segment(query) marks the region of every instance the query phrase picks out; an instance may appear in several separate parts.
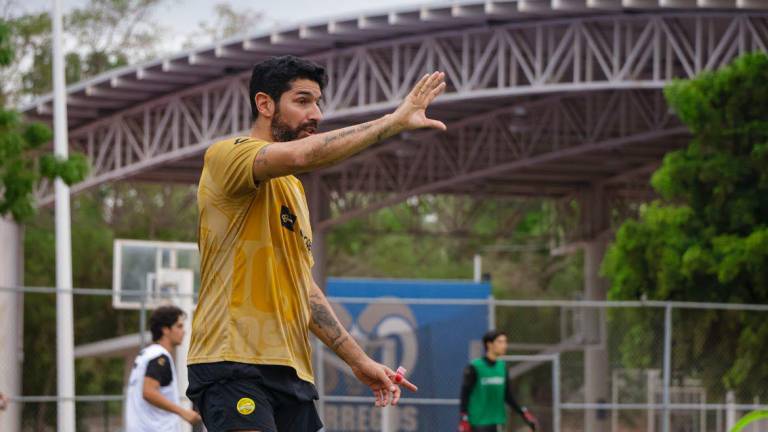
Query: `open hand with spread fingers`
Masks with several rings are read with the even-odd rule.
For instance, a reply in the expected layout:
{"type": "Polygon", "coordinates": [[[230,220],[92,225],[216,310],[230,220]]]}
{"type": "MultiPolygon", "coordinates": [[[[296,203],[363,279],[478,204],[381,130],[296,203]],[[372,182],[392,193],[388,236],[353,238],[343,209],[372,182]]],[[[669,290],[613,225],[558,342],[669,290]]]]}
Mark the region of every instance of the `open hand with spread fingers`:
{"type": "Polygon", "coordinates": [[[432,72],[434,73],[424,75],[417,83],[401,104],[395,111],[393,115],[402,130],[409,130],[423,128],[433,128],[442,130],[446,130],[446,125],[442,122],[437,120],[431,119],[426,116],[426,109],[435,99],[439,95],[446,89],[445,76],[444,72],[432,72]]]}

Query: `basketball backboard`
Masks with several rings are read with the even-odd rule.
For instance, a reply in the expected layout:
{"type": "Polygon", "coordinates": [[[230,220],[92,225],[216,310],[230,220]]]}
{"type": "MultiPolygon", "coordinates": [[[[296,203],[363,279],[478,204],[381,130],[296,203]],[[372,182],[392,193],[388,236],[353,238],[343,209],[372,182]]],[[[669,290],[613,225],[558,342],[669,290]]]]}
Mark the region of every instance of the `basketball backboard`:
{"type": "Polygon", "coordinates": [[[117,309],[140,309],[143,303],[148,309],[169,301],[179,303],[178,286],[173,280],[164,280],[176,273],[169,270],[188,270],[192,272],[193,290],[196,296],[199,290],[200,272],[199,254],[197,244],[191,243],[117,239],[114,243],[113,272],[113,306],[117,309]]]}

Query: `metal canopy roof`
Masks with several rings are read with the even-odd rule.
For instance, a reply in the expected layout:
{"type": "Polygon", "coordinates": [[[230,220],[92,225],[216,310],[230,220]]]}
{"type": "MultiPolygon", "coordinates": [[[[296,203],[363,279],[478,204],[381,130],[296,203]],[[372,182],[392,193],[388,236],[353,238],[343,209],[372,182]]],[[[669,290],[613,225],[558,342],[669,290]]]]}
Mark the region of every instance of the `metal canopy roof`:
{"type": "MultiPolygon", "coordinates": [[[[98,76],[92,79],[69,86],[67,103],[69,128],[73,129],[104,116],[185,88],[248,70],[259,60],[275,55],[290,54],[303,56],[402,36],[428,33],[443,29],[459,30],[472,26],[547,18],[556,15],[561,17],[621,12],[632,13],[644,11],[696,8],[700,10],[731,9],[768,9],[768,1],[764,0],[531,0],[501,1],[456,2],[395,11],[366,13],[355,16],[290,27],[270,33],[233,38],[216,44],[138,65],[127,66],[98,76]]],[[[52,122],[52,95],[46,95],[23,107],[22,111],[27,117],[52,122]]]]}
{"type": "MultiPolygon", "coordinates": [[[[71,188],[75,192],[118,179],[197,183],[205,149],[217,140],[249,131],[248,82],[251,65],[272,55],[293,54],[313,59],[327,69],[330,81],[325,90],[324,130],[374,118],[396,107],[421,73],[437,69],[446,71],[447,91],[430,108],[429,115],[448,122],[448,132],[416,131],[402,134],[349,159],[305,178],[310,199],[329,202],[335,215],[313,213],[318,230],[423,193],[463,193],[496,196],[571,196],[598,187],[612,200],[648,198],[647,179],[665,153],[688,142],[687,132],[669,111],[660,90],[673,78],[687,78],[721,67],[739,55],[753,50],[768,51],[768,0],[523,0],[515,1],[478,1],[368,14],[297,26],[268,34],[231,39],[218,44],[141,65],[122,68],[67,88],[71,149],[86,153],[93,166],[91,177],[71,188]]],[[[23,110],[28,117],[51,121],[50,96],[39,99],[23,110]]],[[[38,202],[44,206],[54,200],[50,183],[37,190],[38,202]]]]}

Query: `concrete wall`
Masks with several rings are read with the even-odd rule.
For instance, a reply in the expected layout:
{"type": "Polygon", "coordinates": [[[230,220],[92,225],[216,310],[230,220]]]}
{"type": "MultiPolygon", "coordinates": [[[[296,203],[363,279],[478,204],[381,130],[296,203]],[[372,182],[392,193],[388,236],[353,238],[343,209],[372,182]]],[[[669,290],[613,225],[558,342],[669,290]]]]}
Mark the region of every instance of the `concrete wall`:
{"type": "MultiPolygon", "coordinates": [[[[23,295],[15,292],[0,291],[0,391],[9,396],[19,396],[21,392],[21,370],[23,334],[23,295]]],[[[22,286],[23,270],[22,228],[9,220],[0,218],[0,287],[22,286]]],[[[7,410],[0,413],[0,431],[7,432],[20,432],[21,406],[17,403],[11,403],[7,410]]]]}

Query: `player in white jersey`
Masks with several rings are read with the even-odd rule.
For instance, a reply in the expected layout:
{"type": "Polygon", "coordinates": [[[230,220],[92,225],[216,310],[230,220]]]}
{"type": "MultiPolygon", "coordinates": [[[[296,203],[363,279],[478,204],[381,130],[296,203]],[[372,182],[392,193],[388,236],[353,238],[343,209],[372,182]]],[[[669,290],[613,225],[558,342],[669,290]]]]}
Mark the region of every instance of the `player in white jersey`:
{"type": "Polygon", "coordinates": [[[154,343],[141,351],[137,357],[130,375],[126,398],[126,432],[178,432],[180,426],[179,417],[194,425],[201,422],[200,416],[194,411],[181,406],[175,368],[171,352],[175,347],[181,344],[185,334],[184,325],[185,313],[175,306],[161,306],[154,311],[150,318],[150,327],[154,343]]]}

